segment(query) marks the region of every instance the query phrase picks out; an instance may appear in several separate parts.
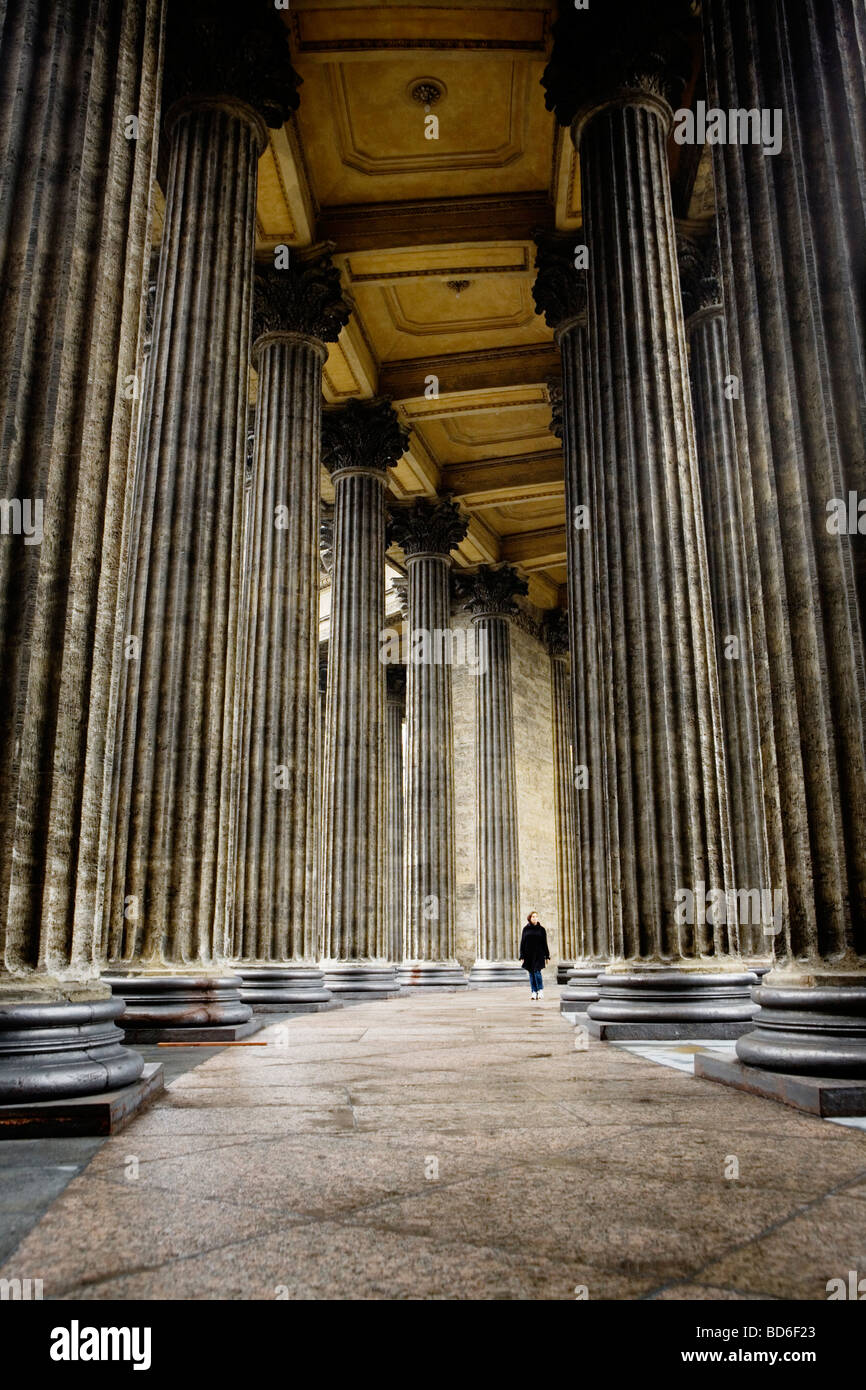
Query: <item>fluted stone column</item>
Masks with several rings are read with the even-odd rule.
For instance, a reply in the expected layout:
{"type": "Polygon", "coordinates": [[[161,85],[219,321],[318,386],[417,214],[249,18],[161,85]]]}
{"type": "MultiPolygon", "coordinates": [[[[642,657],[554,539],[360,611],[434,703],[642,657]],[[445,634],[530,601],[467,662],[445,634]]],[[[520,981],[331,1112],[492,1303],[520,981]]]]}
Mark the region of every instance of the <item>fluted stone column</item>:
{"type": "Polygon", "coordinates": [[[562,356],[562,379],[548,384],[552,410],[552,430],[563,442],[567,526],[566,535],[573,732],[572,783],[574,790],[577,919],[575,956],[560,1002],[566,1013],[584,1012],[598,997],[597,981],[610,956],[608,941],[613,884],[618,884],[617,863],[618,830],[614,806],[608,801],[607,772],[616,763],[611,682],[602,681],[600,576],[606,563],[605,513],[601,481],[595,466],[591,434],[585,271],[574,269],[576,235],[561,236],[545,233],[536,235],[536,277],[533,290],[536,307],[553,331],[562,356]]]}
{"type": "Polygon", "coordinates": [[[237,753],[235,720],[250,321],[258,159],[267,141],[267,124],[281,125],[298,101],[283,23],[265,0],[238,7],[226,0],[194,0],[171,10],[168,28],[165,128],[169,147],[164,229],[156,298],[153,346],[140,445],[143,490],[127,631],[138,644],[140,659],[128,662],[118,820],[109,903],[110,983],[128,1005],[123,1025],[139,1032],[200,1026],[219,1038],[250,1020],[250,1008],[240,1000],[239,978],[227,969],[226,918],[230,900],[233,782],[237,753]]]}
{"type": "Polygon", "coordinates": [[[456,894],[453,737],[451,665],[450,583],[451,553],[465,537],[469,523],[450,499],[420,499],[410,505],[392,509],[392,535],[404,550],[408,574],[407,715],[407,784],[405,854],[405,912],[401,969],[398,978],[402,985],[425,988],[462,987],[467,982],[456,957],[456,894]]]}
{"type": "Polygon", "coordinates": [[[755,1029],[737,1043],[747,1085],[777,1094],[788,1074],[855,1079],[847,1113],[866,1110],[866,809],[866,671],[862,499],[866,494],[866,333],[863,300],[863,249],[866,242],[865,76],[866,16],[857,0],[780,4],[775,0],[708,0],[703,11],[710,101],[724,107],[755,107],[781,113],[780,151],[766,155],[760,145],[715,147],[731,372],[741,383],[735,412],[747,533],[752,593],[760,596],[756,649],[767,656],[759,673],[759,705],[771,884],[784,892],[784,925],[776,944],[776,964],[755,995],[760,1007],[755,1029]]]}
{"type": "Polygon", "coordinates": [[[0,1053],[0,1104],[53,1100],[110,1091],[140,1078],[143,1059],[125,1046],[116,1022],[123,1006],[99,979],[98,864],[103,789],[112,761],[112,651],[122,567],[122,537],[131,510],[133,437],[141,385],[137,365],[143,340],[150,190],[154,174],[162,5],[156,0],[109,4],[96,0],[15,0],[0,15],[0,382],[0,1053]],[[125,120],[137,113],[137,133],[125,120]]]}
{"type": "MultiPolygon", "coordinates": [[[[751,601],[732,400],[727,393],[729,367],[715,229],[703,250],[681,237],[679,241],[679,262],[689,353],[697,449],[719,673],[728,782],[734,888],[738,892],[767,894],[770,886],[766,827],[764,821],[751,601]]],[[[768,963],[777,926],[772,916],[772,899],[761,898],[766,920],[741,925],[741,950],[756,962],[768,963]]]]}
{"type": "Polygon", "coordinates": [[[386,805],[386,860],[385,905],[389,959],[396,967],[402,959],[403,951],[402,941],[404,901],[403,882],[404,852],[404,815],[403,728],[406,709],[406,671],[402,665],[387,665],[386,671],[385,797],[386,805]]]}
{"type": "Polygon", "coordinates": [[[676,277],[676,251],[666,148],[677,72],[688,49],[677,52],[677,12],[689,23],[688,4],[560,12],[552,61],[545,74],[549,103],[570,126],[582,165],[583,240],[589,248],[588,315],[593,465],[602,484],[605,557],[600,561],[602,678],[615,736],[615,763],[607,762],[606,791],[618,834],[610,936],[612,963],[599,979],[599,1000],[588,1009],[591,1032],[608,1037],[736,1036],[747,1027],[753,1010],[748,991],[756,978],[742,968],[737,922],[728,920],[726,891],[731,881],[731,853],[717,672],[681,300],[676,277]],[[723,921],[707,919],[721,900],[723,921]]]}
{"type": "Polygon", "coordinates": [[[476,736],[476,860],[478,915],[476,958],[469,975],[469,985],[525,984],[527,977],[517,956],[522,925],[519,890],[519,861],[509,616],[516,612],[513,595],[527,592],[528,584],[509,566],[484,566],[461,582],[469,596],[465,606],[471,614],[476,642],[477,674],[475,712],[476,736]]]}
{"type": "Polygon", "coordinates": [[[322,368],[327,342],[335,341],[351,314],[326,245],[292,257],[289,267],[258,266],[255,285],[253,362],[258,375],[255,445],[255,486],[250,529],[250,581],[242,719],[248,738],[242,784],[244,833],[238,845],[235,911],[238,939],[237,971],[245,981],[241,997],[258,1011],[312,1011],[331,1001],[318,962],[320,918],[317,861],[320,816],[318,711],[320,526],[319,507],[322,368]]]}
{"type": "Polygon", "coordinates": [[[574,734],[569,663],[568,616],[561,608],[549,613],[545,626],[545,634],[550,655],[551,699],[554,778],[554,805],[556,837],[557,901],[559,927],[560,957],[557,972],[557,982],[565,985],[579,955],[578,937],[579,925],[579,882],[575,825],[575,795],[572,748],[574,734]]]}
{"type": "Polygon", "coordinates": [[[385,826],[385,666],[380,658],[384,622],[385,492],[387,471],[405,451],[408,434],[387,400],[380,399],[324,409],[323,418],[323,459],[334,483],[334,559],[327,702],[323,842],[323,966],[327,985],[337,994],[367,998],[386,997],[398,990],[390,953],[385,906],[386,849],[385,826]]]}

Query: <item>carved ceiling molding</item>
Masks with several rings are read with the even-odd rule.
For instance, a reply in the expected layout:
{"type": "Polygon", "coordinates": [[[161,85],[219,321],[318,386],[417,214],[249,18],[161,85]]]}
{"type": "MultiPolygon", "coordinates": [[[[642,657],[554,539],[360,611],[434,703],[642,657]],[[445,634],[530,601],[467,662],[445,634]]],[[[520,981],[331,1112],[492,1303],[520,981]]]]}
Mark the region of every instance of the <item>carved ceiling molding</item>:
{"type": "Polygon", "coordinates": [[[498,241],[529,241],[536,226],[553,227],[554,213],[546,191],[504,195],[496,194],[449,199],[409,200],[400,202],[325,206],[319,212],[318,239],[333,241],[341,250],[355,251],[498,241]]]}
{"type": "MultiPolygon", "coordinates": [[[[518,20],[526,32],[522,37],[505,38],[496,32],[496,25],[502,21],[498,12],[491,12],[490,33],[482,33],[487,17],[482,10],[474,13],[476,34],[468,35],[460,32],[460,10],[453,10],[455,27],[452,32],[433,33],[427,16],[415,33],[393,34],[393,27],[401,12],[390,9],[384,17],[381,13],[383,6],[370,4],[346,12],[357,29],[353,35],[334,38],[316,30],[318,16],[316,11],[290,9],[286,16],[291,25],[294,50],[300,55],[333,56],[342,53],[362,54],[368,52],[375,58],[382,52],[398,53],[455,50],[463,52],[504,52],[540,57],[547,53],[551,17],[546,9],[524,10],[518,20]]],[[[440,13],[449,14],[447,7],[443,6],[440,13]]]]}
{"type": "Polygon", "coordinates": [[[398,291],[392,287],[383,287],[382,298],[392,325],[398,332],[412,337],[440,336],[445,333],[478,333],[488,331],[501,331],[521,329],[532,323],[536,317],[528,282],[518,283],[519,307],[511,313],[470,319],[440,319],[424,323],[412,319],[400,303],[398,291]]]}
{"type": "Polygon", "coordinates": [[[422,148],[418,154],[394,156],[378,156],[361,149],[361,136],[354,128],[345,65],[335,63],[328,66],[328,76],[340,159],[344,165],[368,176],[396,175],[448,171],[506,168],[526,153],[525,140],[527,121],[527,92],[531,71],[520,64],[512,64],[511,84],[508,102],[509,128],[504,139],[491,148],[477,151],[463,150],[431,151],[428,142],[421,140],[422,148]]]}
{"type": "Polygon", "coordinates": [[[520,259],[505,264],[471,265],[464,264],[424,266],[402,270],[381,270],[376,272],[358,273],[353,270],[350,256],[346,256],[345,267],[347,279],[352,286],[370,284],[384,284],[397,281],[452,278],[460,276],[473,277],[488,275],[510,276],[529,275],[532,270],[532,259],[528,244],[520,248],[520,259]]]}
{"type": "Polygon", "coordinates": [[[433,356],[420,359],[400,359],[383,364],[379,389],[397,399],[424,395],[426,377],[431,373],[439,376],[439,393],[462,392],[541,383],[561,365],[560,353],[553,342],[433,356]]]}

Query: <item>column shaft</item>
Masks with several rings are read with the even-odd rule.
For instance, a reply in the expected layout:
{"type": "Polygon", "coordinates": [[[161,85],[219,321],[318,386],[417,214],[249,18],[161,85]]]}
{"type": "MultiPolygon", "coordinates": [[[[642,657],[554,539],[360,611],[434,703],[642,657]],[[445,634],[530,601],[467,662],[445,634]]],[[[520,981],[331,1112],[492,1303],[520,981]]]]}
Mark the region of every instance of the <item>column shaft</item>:
{"type": "Polygon", "coordinates": [[[323,965],[328,985],[336,992],[366,997],[392,994],[397,990],[385,911],[386,841],[385,834],[385,666],[380,658],[385,619],[385,472],[403,453],[408,433],[384,399],[327,410],[324,423],[324,458],[334,483],[332,606],[330,618],[323,829],[323,965]]]}
{"type": "Polygon", "coordinates": [[[410,643],[418,632],[425,634],[427,659],[417,661],[418,648],[409,649],[407,712],[408,769],[407,774],[406,895],[402,984],[455,986],[466,983],[456,957],[456,879],[454,829],[454,776],[451,666],[443,648],[450,637],[450,558],[439,553],[407,557],[409,581],[408,594],[410,643]]]}
{"type": "Polygon", "coordinates": [[[567,658],[561,655],[551,655],[552,732],[553,738],[557,881],[557,901],[559,922],[560,966],[573,967],[579,956],[578,940],[579,920],[579,879],[575,828],[576,814],[572,759],[573,728],[570,677],[567,658]]]}
{"type": "Polygon", "coordinates": [[[389,689],[386,704],[386,767],[385,782],[387,862],[386,885],[386,916],[388,924],[389,958],[396,965],[403,959],[404,873],[404,817],[403,730],[405,707],[404,695],[398,691],[393,693],[389,689]]]}
{"type": "Polygon", "coordinates": [[[0,377],[4,385],[0,409],[0,912],[0,1101],[45,1100],[115,1089],[141,1075],[142,1058],[124,1048],[114,1021],[121,1007],[99,981],[98,876],[103,790],[112,762],[112,657],[117,599],[122,580],[122,538],[131,506],[131,448],[138,398],[137,359],[143,329],[150,187],[154,174],[162,8],[158,0],[114,4],[78,0],[59,6],[36,0],[15,0],[0,17],[0,377]]]}
{"type": "MultiPolygon", "coordinates": [[[[763,804],[751,602],[732,401],[724,394],[729,371],[724,317],[718,281],[703,279],[705,303],[689,304],[694,309],[687,321],[696,436],[714,618],[728,780],[734,890],[739,893],[764,892],[769,888],[769,866],[763,804]]],[[[770,912],[766,921],[741,925],[741,946],[744,951],[762,957],[771,952],[775,925],[770,912]]]]}
{"type": "Polygon", "coordinates": [[[866,495],[866,329],[862,304],[863,248],[866,243],[866,162],[864,158],[866,21],[860,4],[839,0],[819,4],[710,0],[704,11],[710,101],[726,109],[744,107],[780,113],[781,139],[779,152],[768,156],[760,145],[719,145],[715,150],[724,279],[728,295],[730,370],[742,383],[734,420],[744,444],[740,459],[746,531],[757,539],[749,548],[750,587],[762,599],[756,615],[756,650],[767,655],[759,667],[759,712],[771,885],[784,894],[784,926],[776,944],[777,964],[757,995],[761,1007],[756,1030],[737,1045],[744,1063],[776,1071],[862,1077],[866,1074],[866,659],[862,622],[864,541],[850,503],[866,495]]]}
{"type": "Polygon", "coordinates": [[[694,17],[687,5],[671,3],[660,16],[651,6],[629,6],[626,12],[560,13],[554,52],[545,74],[549,102],[571,126],[581,156],[583,241],[588,249],[588,349],[593,467],[601,489],[599,572],[602,704],[611,731],[605,773],[611,861],[610,968],[599,979],[600,999],[588,1009],[592,1030],[603,1036],[739,1035],[753,1014],[748,988],[756,981],[739,958],[739,931],[726,894],[732,870],[724,753],[706,551],[703,529],[666,144],[673,113],[664,93],[673,89],[688,51],[694,17]]]}
{"type": "Polygon", "coordinates": [[[522,983],[525,979],[518,957],[520,930],[519,864],[510,631],[507,614],[516,611],[512,595],[526,591],[527,585],[508,566],[497,569],[482,567],[471,582],[469,608],[473,615],[477,665],[475,714],[476,728],[476,862],[478,905],[478,929],[476,957],[469,979],[471,985],[522,983]]]}
{"type": "Polygon", "coordinates": [[[243,1000],[259,1008],[313,1007],[330,999],[318,970],[320,911],[317,861],[320,801],[318,684],[319,670],[318,615],[321,380],[324,344],[297,334],[270,332],[257,341],[255,357],[258,383],[249,555],[250,579],[245,648],[242,722],[246,743],[240,789],[242,812],[237,854],[235,915],[235,966],[244,979],[243,1000]]]}

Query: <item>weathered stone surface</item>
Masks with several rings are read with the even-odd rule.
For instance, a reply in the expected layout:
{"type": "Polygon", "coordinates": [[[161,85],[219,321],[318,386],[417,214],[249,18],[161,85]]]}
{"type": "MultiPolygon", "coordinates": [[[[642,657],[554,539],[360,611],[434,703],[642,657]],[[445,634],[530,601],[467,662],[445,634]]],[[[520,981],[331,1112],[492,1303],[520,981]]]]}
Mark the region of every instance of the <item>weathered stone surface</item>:
{"type": "MultiPolygon", "coordinates": [[[[179,96],[167,122],[170,142],[163,239],[155,307],[153,340],[138,457],[141,502],[131,536],[130,595],[125,631],[136,639],[139,659],[126,661],[116,800],[116,832],[107,873],[108,947],[115,991],[134,975],[159,994],[159,977],[185,976],[190,990],[203,989],[202,1008],[207,1011],[208,974],[217,974],[230,949],[231,861],[235,824],[242,558],[250,321],[258,159],[267,136],[264,121],[280,113],[276,92],[292,85],[285,31],[263,4],[239,14],[233,7],[195,5],[176,14],[169,38],[169,89],[179,96]],[[184,47],[185,25],[192,25],[201,42],[193,53],[184,47]]],[[[177,1002],[169,985],[164,1018],[170,1024],[177,1002]]],[[[234,1008],[249,1016],[235,989],[234,1008]]]]}
{"type": "Polygon", "coordinates": [[[386,670],[385,800],[386,810],[385,909],[387,922],[388,956],[397,965],[403,958],[404,874],[404,779],[403,728],[406,709],[406,669],[402,666],[389,665],[386,670]]]}
{"type": "MultiPolygon", "coordinates": [[[[689,348],[697,451],[720,686],[731,832],[733,885],[745,889],[770,888],[766,830],[764,824],[752,618],[753,604],[748,582],[747,533],[744,526],[734,420],[734,403],[726,394],[729,379],[728,356],[715,227],[704,249],[681,238],[678,244],[681,282],[689,348]]],[[[740,925],[741,950],[765,955],[772,951],[772,921],[766,933],[760,923],[740,925]]]]}
{"type": "Polygon", "coordinates": [[[572,751],[573,729],[569,661],[568,616],[562,609],[551,610],[546,623],[545,634],[550,653],[551,708],[553,736],[554,786],[558,926],[558,952],[561,969],[573,964],[579,953],[578,935],[580,920],[580,889],[582,864],[578,861],[575,831],[576,808],[572,751]]]}
{"type": "Polygon", "coordinates": [[[575,867],[573,879],[574,939],[569,952],[571,963],[596,965],[596,974],[609,958],[610,852],[619,835],[609,798],[604,769],[614,760],[614,728],[604,701],[611,699],[610,690],[603,685],[600,640],[601,565],[605,556],[604,505],[592,448],[586,326],[586,274],[574,267],[574,236],[537,237],[535,300],[555,334],[562,356],[562,379],[548,384],[553,430],[562,440],[565,483],[568,590],[568,644],[570,652],[571,726],[568,776],[571,787],[575,867]]]}
{"type": "Polygon", "coordinates": [[[320,460],[322,367],[326,354],[324,342],[336,338],[349,313],[326,248],[319,247],[286,270],[258,266],[255,279],[253,359],[258,372],[253,503],[244,544],[245,571],[249,574],[248,611],[242,615],[242,698],[236,711],[239,766],[237,772],[239,803],[233,909],[233,951],[235,968],[247,979],[249,970],[278,964],[294,966],[290,994],[300,994],[306,966],[311,1004],[328,1001],[316,963],[320,954],[320,905],[317,866],[320,824],[319,682],[320,460]]]}
{"type": "Polygon", "coordinates": [[[531,1004],[521,989],[406,997],[291,1021],[256,1035],[270,1046],[229,1048],[178,1078],[128,1132],[105,1143],[0,1268],[5,1279],[45,1272],[45,1299],[272,1299],[279,1284],[296,1299],[554,1299],[573,1306],[576,1284],[585,1285],[590,1299],[753,1297],[824,1301],[828,1280],[855,1268],[866,1234],[862,1134],[592,1042],[581,1052],[553,1004],[531,1004]],[[541,1189],[554,1212],[573,1210],[578,1191],[582,1221],[526,1220],[526,1184],[541,1189]],[[141,1156],[137,1182],[124,1177],[129,1152],[141,1156]],[[739,1159],[737,1182],[724,1180],[726,1154],[739,1159]]]}
{"type": "Polygon", "coordinates": [[[325,409],[323,417],[323,457],[335,486],[333,591],[330,624],[323,817],[323,965],[328,985],[334,992],[371,995],[396,991],[384,906],[385,830],[384,740],[385,736],[385,666],[380,659],[380,634],[384,628],[385,474],[405,450],[408,434],[388,402],[382,399],[325,409]]]}
{"type": "Polygon", "coordinates": [[[730,372],[743,384],[735,414],[751,593],[761,599],[754,607],[761,751],[771,884],[784,892],[783,928],[776,940],[777,966],[762,984],[757,1029],[737,1046],[749,1066],[866,1076],[863,987],[866,964],[866,656],[863,631],[864,577],[862,537],[830,523],[833,500],[866,495],[866,329],[862,307],[862,250],[866,236],[866,164],[862,156],[866,87],[862,58],[866,29],[862,6],[849,0],[797,5],[709,0],[704,7],[709,101],[722,107],[757,106],[782,113],[782,148],[769,158],[760,145],[718,145],[714,152],[729,330],[730,372]],[[778,1019],[790,1009],[798,1024],[786,1034],[778,1019]],[[826,993],[836,989],[841,997],[829,1008],[826,993]]]}
{"type": "Polygon", "coordinates": [[[475,962],[470,973],[470,984],[493,984],[508,976],[519,983],[524,978],[517,956],[520,928],[519,859],[512,698],[509,617],[517,612],[513,595],[527,592],[527,585],[509,565],[498,568],[483,566],[469,578],[463,579],[466,608],[472,615],[476,641],[483,645],[484,655],[476,676],[476,822],[478,931],[475,962]]]}
{"type": "Polygon", "coordinates": [[[450,499],[420,500],[408,506],[391,508],[391,533],[404,551],[408,573],[407,762],[405,861],[406,894],[400,984],[432,987],[439,982],[451,987],[464,981],[456,957],[455,916],[454,788],[451,662],[450,585],[451,552],[466,535],[468,521],[450,499]],[[417,971],[421,965],[435,965],[440,969],[417,971]]]}
{"type": "Polygon", "coordinates": [[[161,8],[157,0],[109,5],[84,0],[59,5],[26,0],[4,9],[0,25],[0,173],[4,208],[0,230],[0,494],[23,513],[0,538],[0,1044],[21,1100],[71,1093],[73,1072],[79,1092],[104,1090],[115,1073],[128,1080],[141,1073],[141,1058],[123,1049],[114,1023],[106,1023],[95,1051],[112,1058],[106,1068],[87,1058],[87,1037],[79,1036],[83,1055],[73,1064],[63,1028],[78,1029],[89,1010],[117,1012],[99,978],[98,867],[104,784],[112,766],[115,611],[123,573],[123,536],[132,506],[130,458],[141,384],[138,356],[144,325],[150,185],[154,174],[161,8]],[[13,1063],[22,1011],[39,1010],[45,1026],[31,1035],[32,1088],[23,1056],[13,1063]],[[117,112],[138,112],[138,140],[126,140],[117,112]]]}
{"type": "MultiPolygon", "coordinates": [[[[600,493],[588,503],[597,514],[599,607],[602,701],[608,732],[604,768],[611,895],[608,945],[615,965],[599,978],[600,999],[589,1008],[590,1019],[623,1022],[628,1003],[619,997],[633,985],[635,1020],[664,1026],[667,992],[651,990],[651,1011],[642,1003],[640,973],[680,965],[705,974],[708,1029],[712,1028],[714,994],[729,987],[740,990],[740,1018],[749,1019],[748,977],[742,971],[736,922],[677,921],[679,893],[724,889],[730,882],[731,858],[718,683],[681,300],[674,277],[675,247],[666,147],[672,112],[664,93],[670,92],[679,38],[674,7],[629,7],[629,25],[600,10],[579,45],[580,15],[563,12],[551,66],[555,80],[547,92],[560,120],[571,120],[581,163],[584,242],[592,249],[588,288],[588,337],[592,466],[600,493]],[[646,391],[648,343],[665,370],[656,390],[646,391]],[[589,34],[606,34],[611,44],[589,50],[584,43],[589,34]]],[[[563,373],[564,416],[570,375],[563,373]]]]}

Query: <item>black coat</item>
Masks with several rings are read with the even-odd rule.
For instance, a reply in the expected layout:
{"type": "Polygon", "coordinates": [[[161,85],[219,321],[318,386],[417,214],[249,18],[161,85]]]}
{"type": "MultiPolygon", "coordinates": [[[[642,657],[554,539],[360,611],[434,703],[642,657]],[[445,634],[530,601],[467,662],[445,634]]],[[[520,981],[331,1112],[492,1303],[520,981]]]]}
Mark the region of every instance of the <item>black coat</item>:
{"type": "Polygon", "coordinates": [[[527,922],[523,929],[519,951],[519,956],[524,968],[528,971],[541,971],[550,956],[545,928],[540,924],[533,924],[527,922]]]}

